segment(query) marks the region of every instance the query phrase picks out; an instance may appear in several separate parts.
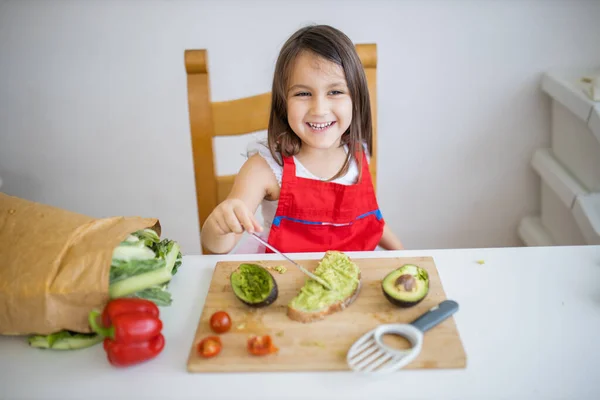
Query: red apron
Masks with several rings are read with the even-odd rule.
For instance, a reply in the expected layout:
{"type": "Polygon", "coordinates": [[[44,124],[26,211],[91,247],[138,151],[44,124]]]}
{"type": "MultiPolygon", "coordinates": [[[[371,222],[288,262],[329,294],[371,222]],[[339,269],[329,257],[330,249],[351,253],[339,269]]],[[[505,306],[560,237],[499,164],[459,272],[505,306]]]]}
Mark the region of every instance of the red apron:
{"type": "MultiPolygon", "coordinates": [[[[383,234],[384,221],[376,199],[366,156],[363,151],[362,156],[362,177],[356,184],[347,185],[304,178],[296,176],[296,167],[293,157],[284,157],[282,182],[278,205],[268,239],[269,244],[283,252],[322,252],[330,250],[347,251],[370,251],[376,248],[383,234]]],[[[264,250],[270,254],[270,249],[264,250]]]]}

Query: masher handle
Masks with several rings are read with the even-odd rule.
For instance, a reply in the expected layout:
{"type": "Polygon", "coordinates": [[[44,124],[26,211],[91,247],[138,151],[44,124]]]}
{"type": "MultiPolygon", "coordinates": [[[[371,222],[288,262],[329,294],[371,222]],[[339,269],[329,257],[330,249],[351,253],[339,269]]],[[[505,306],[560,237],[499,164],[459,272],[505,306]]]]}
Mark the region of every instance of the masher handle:
{"type": "Polygon", "coordinates": [[[434,327],[449,317],[457,311],[459,307],[457,302],[450,300],[445,300],[422,315],[411,323],[414,326],[423,332],[425,332],[430,329],[434,327]]]}

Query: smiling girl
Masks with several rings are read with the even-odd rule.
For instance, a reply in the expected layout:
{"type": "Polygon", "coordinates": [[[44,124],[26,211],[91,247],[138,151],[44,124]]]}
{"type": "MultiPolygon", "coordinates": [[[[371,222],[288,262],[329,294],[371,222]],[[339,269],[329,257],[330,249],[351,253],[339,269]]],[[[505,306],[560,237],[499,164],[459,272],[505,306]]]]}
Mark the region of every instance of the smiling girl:
{"type": "MultiPolygon", "coordinates": [[[[255,232],[273,246],[284,252],[323,252],[328,250],[351,251],[372,251],[379,245],[385,249],[403,249],[402,243],[385,223],[377,201],[368,167],[369,157],[372,147],[372,121],[368,88],[363,67],[353,44],[345,34],[329,25],[307,26],[293,34],[282,47],[275,68],[273,83],[271,108],[266,145],[257,144],[240,170],[228,198],[218,205],[208,217],[201,231],[202,244],[215,253],[227,253],[233,249],[244,231],[255,232]],[[265,227],[257,222],[254,215],[261,204],[265,227]]],[[[270,251],[261,247],[258,252],[270,251]]]]}

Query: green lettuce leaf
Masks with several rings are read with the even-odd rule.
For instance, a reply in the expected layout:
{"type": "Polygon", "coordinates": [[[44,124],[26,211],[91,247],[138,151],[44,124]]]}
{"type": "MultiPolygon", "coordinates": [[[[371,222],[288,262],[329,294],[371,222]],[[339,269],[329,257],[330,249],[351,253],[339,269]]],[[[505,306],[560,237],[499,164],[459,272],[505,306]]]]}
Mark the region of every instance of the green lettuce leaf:
{"type": "Polygon", "coordinates": [[[61,350],[71,350],[87,348],[95,345],[103,341],[103,337],[94,333],[90,334],[85,334],[65,330],[47,335],[33,335],[28,338],[28,342],[31,347],[46,349],[61,350]]]}
{"type": "Polygon", "coordinates": [[[170,306],[172,303],[172,297],[170,292],[166,290],[168,285],[159,285],[141,290],[127,297],[141,298],[152,301],[158,306],[170,306]]]}

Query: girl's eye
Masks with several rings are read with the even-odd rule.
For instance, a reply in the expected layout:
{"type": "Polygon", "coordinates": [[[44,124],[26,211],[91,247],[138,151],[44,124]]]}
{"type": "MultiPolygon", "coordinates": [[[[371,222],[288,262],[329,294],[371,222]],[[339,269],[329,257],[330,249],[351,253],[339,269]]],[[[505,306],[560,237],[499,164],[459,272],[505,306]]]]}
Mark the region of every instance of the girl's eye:
{"type": "Polygon", "coordinates": [[[330,92],[333,95],[343,94],[344,93],[338,90],[334,90],[330,92]]]}
{"type": "Polygon", "coordinates": [[[307,96],[311,94],[307,92],[300,92],[294,95],[297,96],[307,96]]]}

